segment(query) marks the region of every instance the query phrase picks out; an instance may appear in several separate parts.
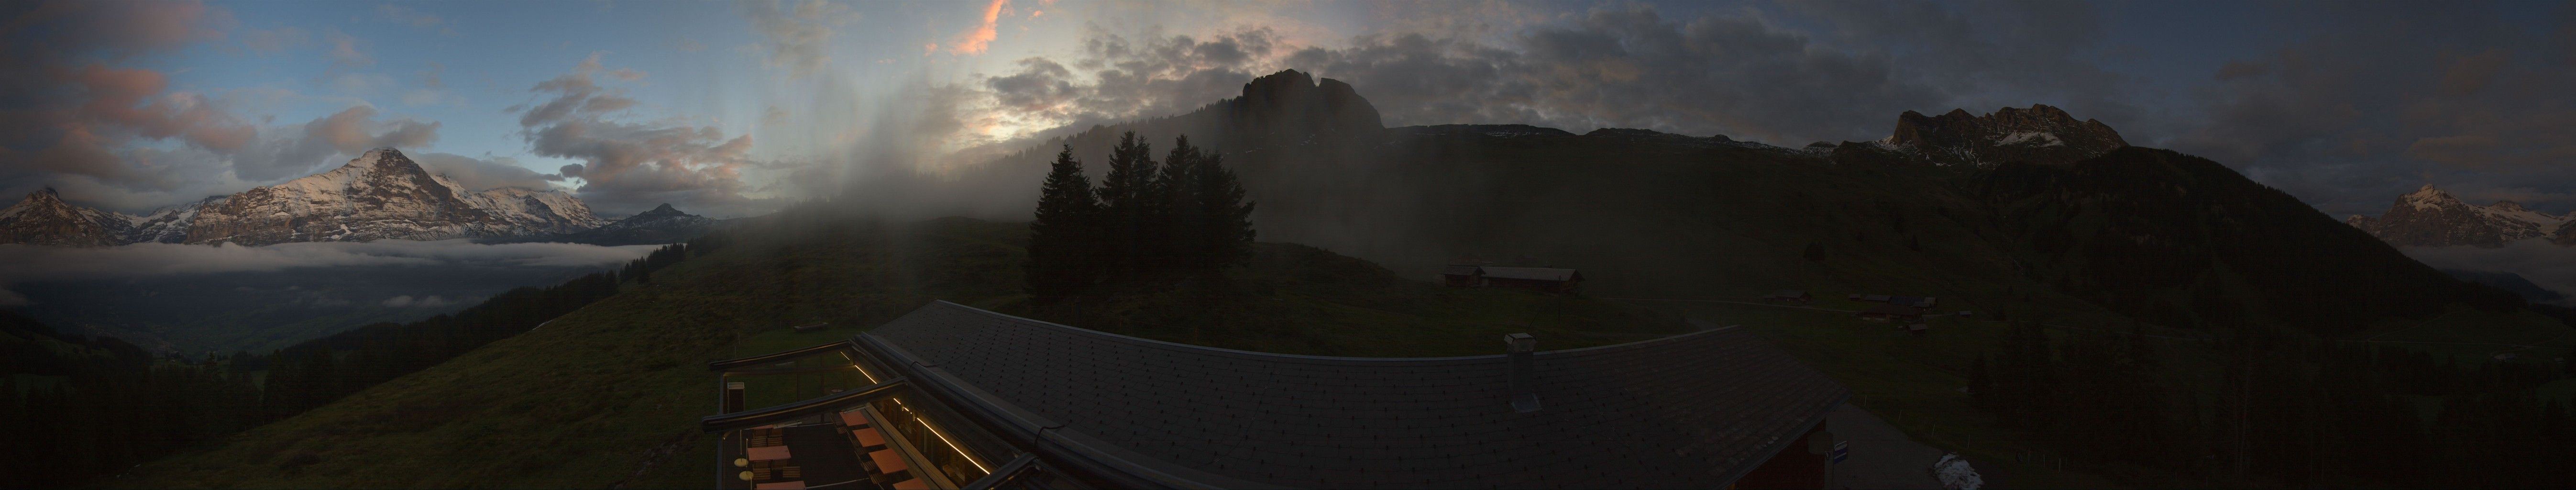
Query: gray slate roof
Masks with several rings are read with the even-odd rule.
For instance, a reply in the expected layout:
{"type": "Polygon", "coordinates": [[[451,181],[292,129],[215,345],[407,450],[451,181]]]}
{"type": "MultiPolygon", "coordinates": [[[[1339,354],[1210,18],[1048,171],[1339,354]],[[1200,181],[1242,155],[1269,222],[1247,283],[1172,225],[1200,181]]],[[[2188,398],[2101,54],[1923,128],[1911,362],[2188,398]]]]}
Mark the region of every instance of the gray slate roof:
{"type": "Polygon", "coordinates": [[[904,357],[969,387],[970,396],[1045,425],[1062,424],[1053,435],[1115,448],[1121,459],[1142,459],[1158,469],[1213,485],[1357,488],[1486,487],[1717,487],[1738,478],[1818,422],[1829,409],[1848,397],[1849,390],[1741,329],[1722,329],[1619,345],[1536,353],[1534,357],[1542,411],[1518,414],[1509,406],[1508,361],[1503,355],[1443,358],[1350,358],[1269,354],[1194,346],[1116,335],[1005,315],[938,301],[863,335],[898,347],[904,357]]]}
{"type": "Polygon", "coordinates": [[[1490,278],[1518,279],[1556,281],[1580,280],[1580,273],[1574,269],[1547,268],[1529,267],[1501,267],[1485,266],[1480,268],[1484,276],[1490,278]]]}

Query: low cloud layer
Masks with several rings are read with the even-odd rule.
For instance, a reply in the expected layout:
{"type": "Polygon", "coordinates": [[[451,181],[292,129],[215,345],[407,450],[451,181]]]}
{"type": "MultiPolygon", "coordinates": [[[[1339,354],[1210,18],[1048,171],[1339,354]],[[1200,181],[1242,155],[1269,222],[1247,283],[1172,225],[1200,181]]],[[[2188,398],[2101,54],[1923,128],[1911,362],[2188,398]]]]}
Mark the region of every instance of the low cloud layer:
{"type": "Polygon", "coordinates": [[[2535,240],[2512,242],[2501,248],[2482,248],[2470,246],[2444,247],[2402,247],[2401,251],[2418,261],[2437,268],[2486,272],[2503,272],[2516,274],[2546,289],[2576,297],[2576,249],[2558,246],[2535,240]]]}
{"type": "Polygon", "coordinates": [[[213,246],[148,243],[99,248],[72,248],[0,243],[0,284],[48,281],[91,280],[237,272],[269,272],[297,269],[355,266],[518,267],[563,268],[606,267],[640,258],[654,246],[602,246],[560,243],[477,244],[467,239],[432,241],[382,240],[370,242],[296,242],[257,247],[230,245],[213,246]]]}

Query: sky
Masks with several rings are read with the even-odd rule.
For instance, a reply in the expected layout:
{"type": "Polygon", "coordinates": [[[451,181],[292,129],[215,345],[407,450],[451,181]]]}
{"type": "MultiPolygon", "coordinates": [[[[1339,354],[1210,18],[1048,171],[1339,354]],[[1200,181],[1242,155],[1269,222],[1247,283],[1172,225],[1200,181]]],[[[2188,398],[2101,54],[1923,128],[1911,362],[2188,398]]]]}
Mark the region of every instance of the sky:
{"type": "Polygon", "coordinates": [[[280,182],[333,167],[372,147],[392,146],[470,188],[513,186],[571,191],[610,219],[668,203],[717,218],[761,214],[893,170],[930,172],[1098,123],[1181,113],[1235,94],[1253,77],[1292,68],[1352,83],[1393,126],[1452,123],[1531,124],[1576,131],[1625,126],[1793,145],[1886,137],[1899,113],[2052,105],[2113,126],[2131,143],[2207,156],[2335,215],[2381,213],[2401,193],[2432,183],[2477,204],[2510,199],[2550,213],[2576,211],[2576,8],[2568,3],[2292,2],[1104,2],[991,0],[948,2],[19,2],[0,4],[0,192],[15,196],[50,186],[75,203],[134,213],[280,182]]]}

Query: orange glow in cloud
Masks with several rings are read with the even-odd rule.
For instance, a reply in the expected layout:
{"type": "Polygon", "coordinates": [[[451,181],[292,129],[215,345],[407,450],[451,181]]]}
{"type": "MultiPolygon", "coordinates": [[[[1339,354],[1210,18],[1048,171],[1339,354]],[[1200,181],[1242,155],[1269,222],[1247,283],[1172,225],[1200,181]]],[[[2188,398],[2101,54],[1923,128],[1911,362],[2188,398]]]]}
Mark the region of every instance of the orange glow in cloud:
{"type": "Polygon", "coordinates": [[[993,0],[985,9],[979,26],[960,35],[959,40],[951,44],[950,52],[957,54],[979,54],[985,51],[989,43],[997,37],[997,23],[1010,0],[993,0]]]}

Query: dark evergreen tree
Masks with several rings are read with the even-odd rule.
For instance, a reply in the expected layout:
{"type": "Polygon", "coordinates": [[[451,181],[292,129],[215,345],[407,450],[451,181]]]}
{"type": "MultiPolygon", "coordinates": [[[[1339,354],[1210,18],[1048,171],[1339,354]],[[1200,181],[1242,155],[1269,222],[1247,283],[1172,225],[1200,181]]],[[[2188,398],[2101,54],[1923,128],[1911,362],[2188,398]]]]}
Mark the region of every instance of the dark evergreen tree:
{"type": "Polygon", "coordinates": [[[1162,258],[1155,264],[1161,269],[1196,276],[1213,261],[1206,229],[1214,224],[1202,204],[1197,178],[1207,157],[1199,148],[1192,146],[1186,136],[1179,136],[1165,158],[1154,187],[1160,194],[1161,219],[1156,221],[1151,234],[1158,237],[1146,245],[1155,250],[1154,256],[1162,258]]]}
{"type": "Polygon", "coordinates": [[[1128,131],[1111,151],[1109,166],[1097,194],[1102,204],[1105,255],[1109,266],[1108,275],[1117,281],[1126,282],[1141,280],[1146,276],[1150,258],[1144,244],[1154,239],[1149,233],[1161,200],[1161,194],[1154,189],[1156,169],[1151,157],[1150,144],[1128,131]]]}
{"type": "Polygon", "coordinates": [[[1249,258],[1250,248],[1257,234],[1250,220],[1256,203],[1245,201],[1246,193],[1235,172],[1223,166],[1222,154],[1206,153],[1199,156],[1193,175],[1196,182],[1194,196],[1199,205],[1197,213],[1204,221],[1198,232],[1203,236],[1195,241],[1207,257],[1197,265],[1211,275],[1219,268],[1240,264],[1249,258]]]}
{"type": "Polygon", "coordinates": [[[1028,261],[1024,267],[1027,292],[1042,303],[1053,303],[1093,283],[1101,272],[1102,254],[1100,235],[1101,205],[1094,196],[1090,181],[1068,144],[1057,157],[1042,187],[1040,200],[1031,227],[1028,261]]]}

